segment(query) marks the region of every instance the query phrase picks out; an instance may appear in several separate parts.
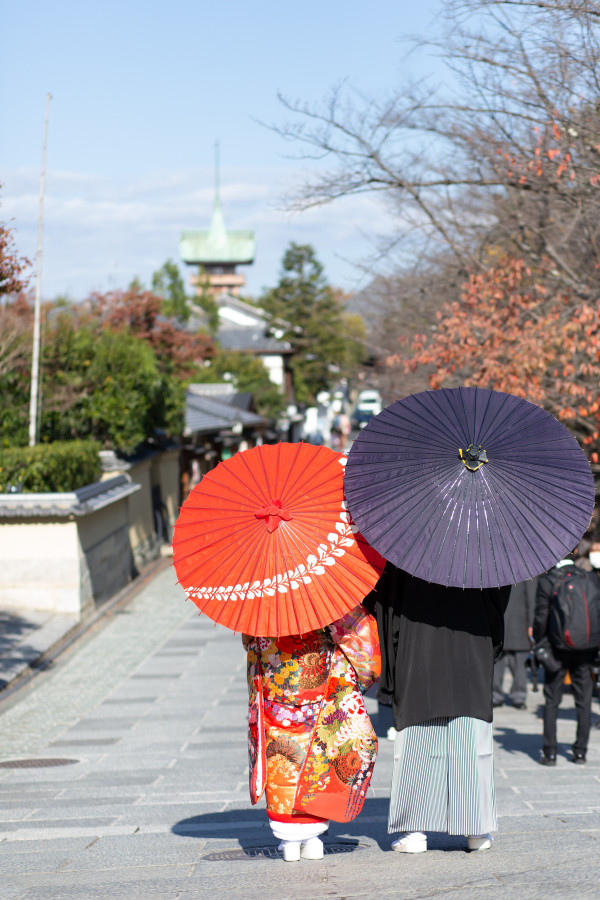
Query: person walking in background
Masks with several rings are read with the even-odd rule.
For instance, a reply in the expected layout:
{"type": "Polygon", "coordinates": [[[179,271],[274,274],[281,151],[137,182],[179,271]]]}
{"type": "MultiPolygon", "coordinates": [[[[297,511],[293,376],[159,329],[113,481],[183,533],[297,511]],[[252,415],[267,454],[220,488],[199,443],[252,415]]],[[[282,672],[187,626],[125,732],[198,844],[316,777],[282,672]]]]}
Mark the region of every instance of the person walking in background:
{"type": "Polygon", "coordinates": [[[348,416],[343,410],[334,418],[331,429],[331,440],[332,448],[338,451],[344,451],[351,431],[351,424],[348,416]]]}
{"type": "Polygon", "coordinates": [[[340,620],[322,629],[304,634],[277,638],[242,636],[248,660],[250,793],[254,805],[265,792],[270,825],[286,861],[323,858],[323,845],[319,837],[328,827],[329,819],[345,822],[355,818],[361,810],[371,777],[377,751],[377,740],[361,696],[379,676],[381,662],[375,621],[360,604],[340,620]]]}
{"type": "Polygon", "coordinates": [[[382,669],[377,696],[381,703],[392,703],[396,736],[388,825],[389,833],[403,832],[391,845],[395,851],[413,853],[427,851],[426,831],[465,835],[470,850],[488,849],[492,842],[491,832],[497,829],[493,765],[492,720],[492,689],[494,657],[501,651],[504,625],[503,618],[511,587],[479,590],[446,587],[416,578],[388,563],[377,585],[363,603],[376,614],[382,655],[382,669]]]}
{"type": "Polygon", "coordinates": [[[576,553],[575,564],[581,568],[588,572],[593,572],[595,568],[591,561],[590,556],[594,544],[590,539],[584,538],[579,543],[576,549],[576,553]]]}
{"type": "Polygon", "coordinates": [[[569,671],[577,714],[576,738],[572,748],[574,763],[585,764],[589,737],[593,688],[592,669],[600,642],[600,582],[595,572],[588,572],[575,564],[576,551],[563,559],[544,575],[540,576],[537,590],[533,629],[533,638],[536,644],[543,644],[547,661],[545,665],[543,747],[540,764],[555,767],[557,759],[557,712],[563,696],[565,676],[569,671]]]}
{"type": "Polygon", "coordinates": [[[339,449],[343,451],[346,447],[351,430],[351,424],[349,416],[342,410],[338,417],[338,424],[340,435],[340,444],[339,449]]]}
{"type": "Polygon", "coordinates": [[[513,586],[504,619],[504,645],[502,653],[494,665],[493,696],[493,707],[500,707],[505,703],[503,684],[505,671],[507,666],[513,678],[508,698],[514,707],[521,710],[526,709],[527,685],[527,669],[526,664],[531,648],[531,639],[537,584],[537,578],[513,586]]]}

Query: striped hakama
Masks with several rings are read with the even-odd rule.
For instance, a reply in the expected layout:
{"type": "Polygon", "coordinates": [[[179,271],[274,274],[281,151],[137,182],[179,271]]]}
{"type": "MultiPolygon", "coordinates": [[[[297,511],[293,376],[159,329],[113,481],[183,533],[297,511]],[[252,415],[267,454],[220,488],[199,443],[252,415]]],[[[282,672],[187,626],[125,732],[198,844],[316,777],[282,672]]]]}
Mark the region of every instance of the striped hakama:
{"type": "Polygon", "coordinates": [[[470,717],[443,717],[410,726],[399,732],[396,737],[388,827],[389,833],[398,832],[429,831],[471,836],[479,835],[497,830],[493,765],[492,724],[470,717]]]}

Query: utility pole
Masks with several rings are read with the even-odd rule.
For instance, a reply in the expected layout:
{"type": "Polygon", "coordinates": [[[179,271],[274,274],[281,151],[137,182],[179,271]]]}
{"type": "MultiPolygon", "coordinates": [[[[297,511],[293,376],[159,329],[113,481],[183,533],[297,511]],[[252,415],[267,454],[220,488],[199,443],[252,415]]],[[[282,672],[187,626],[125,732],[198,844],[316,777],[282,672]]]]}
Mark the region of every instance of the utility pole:
{"type": "Polygon", "coordinates": [[[38,229],[36,280],[35,295],[33,343],[31,378],[30,409],[29,424],[29,446],[34,446],[37,440],[38,422],[38,393],[40,357],[41,283],[42,253],[43,204],[44,200],[45,170],[47,135],[50,102],[52,95],[48,92],[46,100],[41,172],[38,229]]]}

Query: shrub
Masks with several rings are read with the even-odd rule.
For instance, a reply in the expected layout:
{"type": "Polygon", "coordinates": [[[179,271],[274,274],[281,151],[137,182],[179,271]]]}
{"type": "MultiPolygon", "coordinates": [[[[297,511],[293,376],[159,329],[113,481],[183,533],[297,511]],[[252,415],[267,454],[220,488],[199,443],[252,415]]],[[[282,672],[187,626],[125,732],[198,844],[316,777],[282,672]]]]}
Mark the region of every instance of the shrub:
{"type": "Polygon", "coordinates": [[[97,481],[100,476],[99,443],[91,440],[72,441],[41,444],[31,447],[14,447],[0,448],[0,492],[19,490],[26,492],[60,492],[71,491],[97,481]]]}
{"type": "Polygon", "coordinates": [[[160,396],[162,383],[154,352],[147,342],[127,333],[108,330],[98,331],[86,326],[74,329],[72,320],[62,319],[47,344],[45,351],[44,399],[41,426],[41,437],[52,442],[92,437],[102,442],[105,447],[112,447],[130,454],[163,422],[155,422],[153,412],[160,396]]]}

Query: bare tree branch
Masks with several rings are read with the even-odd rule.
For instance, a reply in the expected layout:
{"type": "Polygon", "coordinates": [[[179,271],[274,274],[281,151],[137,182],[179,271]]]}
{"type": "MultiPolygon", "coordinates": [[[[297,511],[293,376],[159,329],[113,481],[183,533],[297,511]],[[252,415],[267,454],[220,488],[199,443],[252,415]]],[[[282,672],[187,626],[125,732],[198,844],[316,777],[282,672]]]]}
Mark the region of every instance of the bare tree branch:
{"type": "MultiPolygon", "coordinates": [[[[441,34],[420,43],[443,59],[453,80],[447,90],[433,88],[427,80],[401,88],[385,97],[357,98],[346,83],[335,87],[323,103],[315,106],[280,98],[291,119],[274,129],[300,149],[300,158],[317,160],[315,172],[288,200],[289,207],[302,210],[347,196],[371,191],[388,200],[397,211],[400,231],[417,226],[420,241],[448,247],[461,268],[486,266],[486,249],[496,244],[538,265],[541,259],[552,259],[555,284],[586,298],[600,290],[600,2],[589,0],[449,0],[441,34]]],[[[417,233],[410,238],[417,253],[417,233]]]]}

